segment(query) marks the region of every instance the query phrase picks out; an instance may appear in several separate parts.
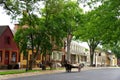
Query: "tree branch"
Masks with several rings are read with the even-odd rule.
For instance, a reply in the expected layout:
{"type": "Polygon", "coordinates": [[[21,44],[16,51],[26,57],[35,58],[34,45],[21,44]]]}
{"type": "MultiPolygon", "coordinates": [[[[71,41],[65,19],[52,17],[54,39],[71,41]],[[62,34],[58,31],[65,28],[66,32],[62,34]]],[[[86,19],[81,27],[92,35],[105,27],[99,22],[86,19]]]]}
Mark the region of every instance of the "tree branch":
{"type": "Polygon", "coordinates": [[[3,4],[5,9],[9,10],[10,12],[14,13],[4,1],[1,1],[0,4],[3,4]]]}

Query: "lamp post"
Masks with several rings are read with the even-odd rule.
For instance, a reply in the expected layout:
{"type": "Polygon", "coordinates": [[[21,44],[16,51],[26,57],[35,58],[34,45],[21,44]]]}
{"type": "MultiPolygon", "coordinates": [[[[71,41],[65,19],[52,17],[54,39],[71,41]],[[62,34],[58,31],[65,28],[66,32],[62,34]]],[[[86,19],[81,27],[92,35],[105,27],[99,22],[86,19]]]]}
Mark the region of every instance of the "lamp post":
{"type": "Polygon", "coordinates": [[[97,53],[95,53],[95,67],[97,67],[97,53]]]}

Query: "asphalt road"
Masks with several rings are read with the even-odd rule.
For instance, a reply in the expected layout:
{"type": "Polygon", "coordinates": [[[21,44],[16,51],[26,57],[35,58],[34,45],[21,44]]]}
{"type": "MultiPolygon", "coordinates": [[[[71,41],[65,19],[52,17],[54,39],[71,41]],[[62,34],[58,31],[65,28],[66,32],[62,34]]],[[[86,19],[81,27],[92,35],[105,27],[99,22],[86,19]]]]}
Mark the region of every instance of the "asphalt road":
{"type": "Polygon", "coordinates": [[[120,68],[105,68],[107,69],[102,69],[90,70],[78,72],[74,71],[70,73],[64,72],[53,74],[47,74],[35,76],[25,77],[10,79],[8,80],[120,80],[120,68]]]}

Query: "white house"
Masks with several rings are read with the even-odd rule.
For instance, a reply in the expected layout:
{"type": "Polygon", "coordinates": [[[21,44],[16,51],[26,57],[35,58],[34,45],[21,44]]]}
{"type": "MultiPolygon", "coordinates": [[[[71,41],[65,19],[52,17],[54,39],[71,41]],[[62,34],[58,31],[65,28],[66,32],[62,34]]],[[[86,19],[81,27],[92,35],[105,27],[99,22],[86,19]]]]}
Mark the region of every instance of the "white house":
{"type": "Polygon", "coordinates": [[[89,63],[90,59],[89,49],[86,48],[82,46],[81,45],[80,43],[76,41],[72,41],[70,47],[71,58],[71,62],[74,64],[75,63],[83,63],[87,65],[89,65],[90,61],[89,63]]]}

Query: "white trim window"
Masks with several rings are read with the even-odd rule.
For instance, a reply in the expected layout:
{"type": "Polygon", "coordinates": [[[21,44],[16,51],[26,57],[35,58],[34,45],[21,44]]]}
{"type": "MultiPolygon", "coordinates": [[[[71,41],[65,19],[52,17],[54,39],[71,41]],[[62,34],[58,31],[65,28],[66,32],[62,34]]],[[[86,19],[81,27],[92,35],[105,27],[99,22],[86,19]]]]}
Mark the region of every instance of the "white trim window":
{"type": "Polygon", "coordinates": [[[17,53],[16,52],[12,52],[12,62],[16,62],[17,53]]]}
{"type": "Polygon", "coordinates": [[[61,60],[62,58],[62,52],[57,51],[53,51],[52,55],[52,59],[55,60],[61,60]]]}

